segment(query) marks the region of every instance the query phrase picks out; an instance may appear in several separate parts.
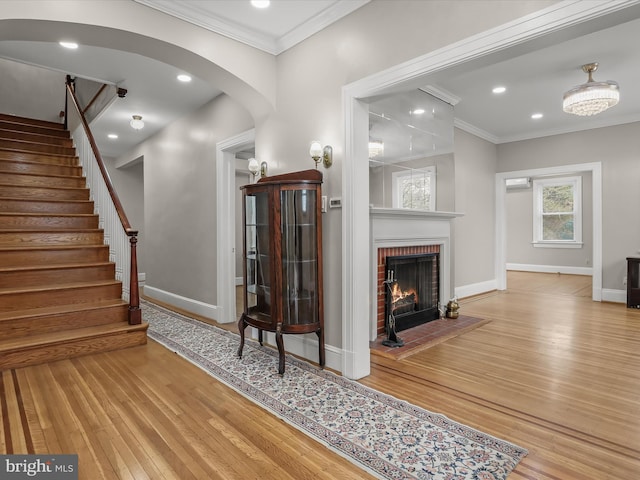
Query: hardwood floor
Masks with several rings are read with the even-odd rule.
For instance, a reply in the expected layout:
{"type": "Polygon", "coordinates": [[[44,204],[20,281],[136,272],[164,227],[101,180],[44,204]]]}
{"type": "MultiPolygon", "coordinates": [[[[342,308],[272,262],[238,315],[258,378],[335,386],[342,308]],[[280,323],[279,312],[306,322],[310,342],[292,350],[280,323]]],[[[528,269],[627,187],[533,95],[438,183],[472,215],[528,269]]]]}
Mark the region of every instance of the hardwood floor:
{"type": "MultiPolygon", "coordinates": [[[[530,452],[508,479],[572,480],[635,479],[640,473],[640,311],[622,305],[590,301],[590,277],[509,272],[509,290],[461,300],[461,313],[490,319],[491,323],[399,361],[373,356],[372,374],[360,382],[527,448],[530,452]]],[[[372,478],[366,473],[237,394],[151,340],[146,346],[2,372],[0,384],[1,416],[0,453],[79,453],[80,479],[341,479],[372,478]]]]}

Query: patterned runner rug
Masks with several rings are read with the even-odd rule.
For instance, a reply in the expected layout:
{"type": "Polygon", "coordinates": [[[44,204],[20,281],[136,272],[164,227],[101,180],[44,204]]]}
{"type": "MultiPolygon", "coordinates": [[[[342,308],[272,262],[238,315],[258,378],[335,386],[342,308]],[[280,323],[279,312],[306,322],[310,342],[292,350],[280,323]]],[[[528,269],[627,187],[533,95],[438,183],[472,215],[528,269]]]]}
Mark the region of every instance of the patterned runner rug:
{"type": "Polygon", "coordinates": [[[377,391],[287,355],[285,375],[277,375],[278,356],[275,350],[249,340],[245,344],[242,359],[236,356],[240,336],[144,301],[142,305],[143,317],[149,324],[149,337],[182,356],[220,381],[377,477],[383,479],[484,480],[505,479],[527,452],[522,448],[377,391]]]}

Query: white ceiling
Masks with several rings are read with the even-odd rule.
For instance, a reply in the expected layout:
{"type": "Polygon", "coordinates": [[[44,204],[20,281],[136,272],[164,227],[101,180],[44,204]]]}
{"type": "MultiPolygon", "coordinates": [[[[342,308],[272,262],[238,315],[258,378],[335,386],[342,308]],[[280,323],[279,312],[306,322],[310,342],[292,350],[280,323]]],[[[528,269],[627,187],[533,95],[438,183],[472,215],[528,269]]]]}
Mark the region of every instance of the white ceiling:
{"type": "MultiPolygon", "coordinates": [[[[497,62],[489,57],[434,74],[427,83],[459,100],[454,109],[457,126],[496,143],[512,141],[640,120],[640,93],[636,87],[640,82],[640,50],[637,46],[640,33],[640,8],[634,8],[615,19],[622,24],[611,27],[611,21],[594,23],[581,29],[579,38],[566,39],[533,51],[526,45],[518,45],[518,56],[497,62]],[[615,80],[620,84],[621,100],[617,106],[593,118],[576,117],[561,112],[562,92],[587,80],[579,66],[596,61],[601,65],[594,75],[595,80],[615,80]],[[507,87],[507,92],[498,97],[490,92],[498,84],[507,87]],[[534,121],[529,116],[535,112],[544,113],[544,118],[534,121]]],[[[96,140],[104,156],[118,156],[178,118],[203,105],[220,93],[216,87],[196,78],[189,84],[176,82],[177,68],[157,61],[120,51],[84,46],[73,52],[63,52],[56,43],[0,41],[0,57],[11,59],[117,85],[128,89],[127,98],[115,101],[93,126],[96,140]],[[134,132],[127,124],[133,114],[141,114],[147,125],[141,132],[134,132]],[[106,135],[112,132],[120,136],[117,141],[107,140],[106,135]]],[[[180,0],[133,0],[142,4],[270,52],[277,54],[363,5],[368,0],[274,0],[267,11],[251,8],[248,0],[180,0]]]]}

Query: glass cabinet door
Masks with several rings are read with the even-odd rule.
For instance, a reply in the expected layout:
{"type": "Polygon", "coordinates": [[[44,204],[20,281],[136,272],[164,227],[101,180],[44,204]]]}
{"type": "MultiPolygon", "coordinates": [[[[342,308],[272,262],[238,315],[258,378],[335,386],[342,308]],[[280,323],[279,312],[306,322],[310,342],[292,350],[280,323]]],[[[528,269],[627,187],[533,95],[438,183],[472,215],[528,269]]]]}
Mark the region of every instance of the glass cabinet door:
{"type": "Polygon", "coordinates": [[[268,192],[264,191],[245,196],[245,224],[246,278],[246,295],[248,312],[254,314],[260,314],[267,317],[271,315],[271,275],[270,268],[271,254],[270,250],[268,192]]]}
{"type": "Polygon", "coordinates": [[[317,276],[318,260],[317,255],[316,190],[282,190],[281,195],[281,219],[282,275],[283,325],[302,325],[318,322],[318,293],[317,276]]]}

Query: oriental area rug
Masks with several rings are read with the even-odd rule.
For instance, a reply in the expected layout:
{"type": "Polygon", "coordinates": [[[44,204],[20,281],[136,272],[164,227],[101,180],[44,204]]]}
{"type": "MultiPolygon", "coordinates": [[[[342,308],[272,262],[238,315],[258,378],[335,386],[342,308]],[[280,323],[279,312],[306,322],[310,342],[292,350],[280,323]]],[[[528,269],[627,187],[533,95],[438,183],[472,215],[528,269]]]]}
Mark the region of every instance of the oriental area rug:
{"type": "Polygon", "coordinates": [[[242,358],[236,356],[239,343],[238,335],[163,308],[142,300],[143,319],[149,323],[149,337],[177,353],[229,387],[380,479],[481,480],[505,479],[527,452],[522,448],[365,386],[288,355],[286,359],[286,371],[282,376],[277,373],[278,357],[275,350],[250,340],[246,341],[242,358]]]}

